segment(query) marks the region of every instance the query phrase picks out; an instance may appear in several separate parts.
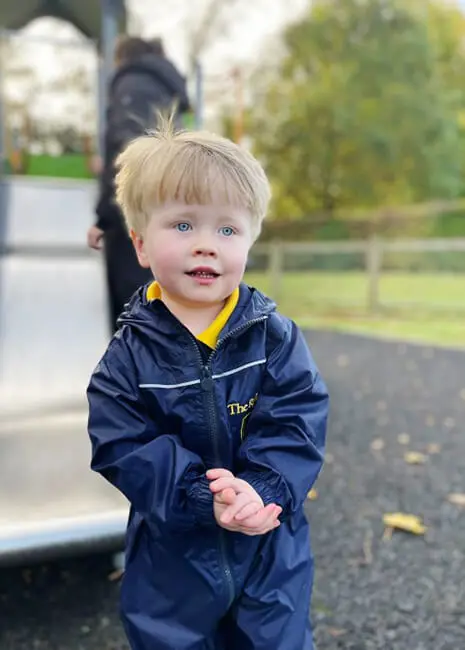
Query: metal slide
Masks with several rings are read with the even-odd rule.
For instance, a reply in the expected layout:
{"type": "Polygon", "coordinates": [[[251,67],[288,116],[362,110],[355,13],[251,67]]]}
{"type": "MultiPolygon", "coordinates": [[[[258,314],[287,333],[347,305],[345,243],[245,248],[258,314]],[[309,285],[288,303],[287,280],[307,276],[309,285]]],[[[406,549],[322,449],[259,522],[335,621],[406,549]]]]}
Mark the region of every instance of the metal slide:
{"type": "Polygon", "coordinates": [[[95,186],[93,182],[12,178],[0,183],[0,199],[3,215],[0,214],[0,564],[77,552],[84,549],[116,549],[121,545],[127,517],[127,503],[120,494],[89,469],[90,447],[86,429],[86,408],[85,391],[91,372],[105,348],[108,338],[105,281],[101,256],[86,249],[86,230],[92,221],[95,186]]]}

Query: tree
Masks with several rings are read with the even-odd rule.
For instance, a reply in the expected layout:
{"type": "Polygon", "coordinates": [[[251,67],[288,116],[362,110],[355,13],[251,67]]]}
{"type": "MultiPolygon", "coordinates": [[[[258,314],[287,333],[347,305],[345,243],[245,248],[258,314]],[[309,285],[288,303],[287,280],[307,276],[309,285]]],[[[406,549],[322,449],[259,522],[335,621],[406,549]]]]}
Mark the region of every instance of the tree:
{"type": "MultiPolygon", "coordinates": [[[[456,92],[457,80],[451,81],[453,65],[448,75],[442,74],[447,57],[438,45],[446,43],[440,29],[433,30],[426,11],[420,12],[418,4],[392,0],[315,0],[305,19],[289,27],[284,34],[285,55],[278,68],[265,80],[266,88],[259,83],[250,120],[251,130],[257,152],[263,159],[271,178],[275,193],[275,211],[282,215],[301,216],[317,210],[331,213],[338,208],[393,204],[459,195],[463,188],[463,139],[457,117],[460,100],[456,92]]],[[[454,49],[454,55],[465,70],[465,56],[454,49]]],[[[436,4],[433,11],[441,12],[436,4]]]]}
{"type": "Polygon", "coordinates": [[[177,39],[180,35],[185,46],[187,67],[191,71],[196,60],[205,55],[207,59],[210,51],[221,40],[227,42],[235,30],[247,24],[252,19],[257,16],[261,18],[266,11],[270,12],[270,3],[278,14],[284,25],[301,13],[309,0],[272,0],[256,0],[252,3],[248,0],[181,0],[171,0],[167,3],[155,3],[150,0],[138,0],[131,3],[129,10],[130,32],[152,37],[154,28],[164,38],[171,24],[177,27],[172,33],[177,39]]]}

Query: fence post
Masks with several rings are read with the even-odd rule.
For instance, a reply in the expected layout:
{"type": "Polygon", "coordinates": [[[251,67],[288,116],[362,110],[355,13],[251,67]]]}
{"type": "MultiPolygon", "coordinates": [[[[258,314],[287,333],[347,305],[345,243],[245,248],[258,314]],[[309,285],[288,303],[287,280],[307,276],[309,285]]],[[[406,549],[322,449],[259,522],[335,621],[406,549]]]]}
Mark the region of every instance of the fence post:
{"type": "Polygon", "coordinates": [[[0,179],[7,170],[7,160],[8,160],[6,144],[6,99],[4,94],[5,84],[5,72],[3,62],[6,55],[6,35],[3,29],[0,27],[0,179]]]}
{"type": "Polygon", "coordinates": [[[281,290],[283,270],[284,255],[283,244],[279,241],[274,241],[270,243],[268,252],[269,258],[269,293],[278,304],[281,296],[281,290]]]}
{"type": "Polygon", "coordinates": [[[366,266],[368,285],[367,305],[369,312],[374,313],[377,311],[380,305],[379,298],[379,283],[382,267],[382,258],[383,252],[382,247],[382,243],[378,235],[373,234],[367,239],[366,260],[366,266]]]}

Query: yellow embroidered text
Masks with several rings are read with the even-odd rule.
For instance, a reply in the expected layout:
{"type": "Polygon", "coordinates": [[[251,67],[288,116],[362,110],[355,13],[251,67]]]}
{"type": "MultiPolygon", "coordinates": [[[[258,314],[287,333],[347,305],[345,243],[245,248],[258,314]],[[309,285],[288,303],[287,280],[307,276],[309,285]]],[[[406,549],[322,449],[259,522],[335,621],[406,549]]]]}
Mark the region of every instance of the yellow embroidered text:
{"type": "Polygon", "coordinates": [[[227,405],[228,412],[230,416],[247,414],[255,405],[258,399],[258,393],[244,404],[238,402],[234,402],[227,405]]]}

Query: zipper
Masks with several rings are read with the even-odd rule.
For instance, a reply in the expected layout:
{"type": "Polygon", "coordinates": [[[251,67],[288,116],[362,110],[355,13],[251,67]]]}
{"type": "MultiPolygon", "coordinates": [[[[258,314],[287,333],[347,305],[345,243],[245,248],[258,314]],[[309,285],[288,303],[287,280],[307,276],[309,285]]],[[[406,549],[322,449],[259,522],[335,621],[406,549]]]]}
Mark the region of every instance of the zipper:
{"type": "MultiPolygon", "coordinates": [[[[200,385],[203,394],[209,421],[210,437],[214,454],[214,459],[218,468],[222,465],[221,461],[218,436],[218,428],[217,424],[218,418],[216,402],[214,396],[212,372],[211,368],[213,359],[217,351],[230,339],[247,330],[254,325],[267,320],[269,315],[265,315],[248,321],[242,325],[232,330],[219,340],[216,347],[211,353],[205,363],[199,348],[197,340],[193,334],[184,326],[178,320],[173,317],[174,322],[183,330],[188,334],[196,350],[201,375],[200,379],[201,381],[200,385]]],[[[219,527],[219,546],[220,558],[227,585],[229,600],[228,608],[231,606],[235,598],[235,588],[233,574],[228,559],[225,530],[219,527]]],[[[163,303],[161,303],[171,317],[172,315],[163,303]]]]}
{"type": "MultiPolygon", "coordinates": [[[[204,395],[207,406],[209,429],[216,467],[221,467],[222,463],[220,453],[218,429],[218,415],[216,402],[214,396],[214,385],[212,375],[212,361],[217,351],[223,346],[226,341],[256,324],[267,320],[268,316],[264,316],[251,320],[230,332],[218,341],[216,348],[212,351],[205,364],[204,362],[195,337],[191,336],[194,342],[198,356],[201,369],[201,389],[204,395]]],[[[224,575],[226,580],[228,590],[229,602],[228,607],[231,606],[235,598],[235,588],[232,570],[229,563],[226,542],[225,530],[219,527],[219,544],[220,558],[224,575]]]]}
{"type": "Polygon", "coordinates": [[[264,321],[268,320],[268,314],[251,320],[236,328],[232,330],[223,337],[219,339],[217,346],[212,352],[208,360],[209,364],[214,355],[218,350],[224,343],[226,341],[240,333],[247,330],[254,325],[264,321]]]}

